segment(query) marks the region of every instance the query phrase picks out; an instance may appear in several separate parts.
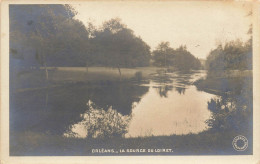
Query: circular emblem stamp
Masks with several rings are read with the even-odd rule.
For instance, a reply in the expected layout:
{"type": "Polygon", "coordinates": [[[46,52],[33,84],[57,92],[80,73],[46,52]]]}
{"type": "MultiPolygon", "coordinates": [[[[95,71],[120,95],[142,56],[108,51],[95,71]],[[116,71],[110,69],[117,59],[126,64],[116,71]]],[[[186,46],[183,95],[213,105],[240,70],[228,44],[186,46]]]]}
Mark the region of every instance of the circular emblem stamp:
{"type": "Polygon", "coordinates": [[[241,135],[239,135],[235,137],[232,142],[233,148],[237,151],[242,151],[246,150],[248,146],[248,142],[247,138],[241,135]]]}

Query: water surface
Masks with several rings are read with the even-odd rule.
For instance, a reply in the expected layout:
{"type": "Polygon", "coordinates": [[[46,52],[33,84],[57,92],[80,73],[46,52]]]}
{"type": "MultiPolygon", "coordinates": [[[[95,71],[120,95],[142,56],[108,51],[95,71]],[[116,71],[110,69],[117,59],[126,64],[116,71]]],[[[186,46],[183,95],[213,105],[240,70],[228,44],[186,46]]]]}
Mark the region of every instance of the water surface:
{"type": "Polygon", "coordinates": [[[53,88],[31,91],[12,93],[10,97],[10,132],[25,132],[29,131],[39,133],[44,133],[52,135],[57,135],[69,137],[79,137],[84,138],[89,136],[96,137],[120,136],[129,137],[157,136],[179,134],[197,133],[207,129],[206,120],[210,118],[211,114],[208,108],[208,101],[215,96],[202,91],[198,91],[192,83],[196,80],[207,75],[203,71],[186,74],[176,73],[159,73],[153,76],[150,80],[141,82],[111,82],[107,81],[94,84],[74,84],[62,87],[53,88]]]}
{"type": "MultiPolygon", "coordinates": [[[[140,95],[140,101],[134,101],[131,105],[131,112],[126,116],[129,116],[128,128],[125,137],[165,136],[166,135],[178,134],[199,133],[208,128],[204,121],[210,118],[211,113],[208,109],[208,105],[207,102],[215,96],[206,92],[198,91],[192,82],[206,75],[204,72],[196,72],[198,73],[185,74],[169,73],[155,76],[154,78],[150,80],[148,84],[140,84],[139,86],[148,88],[147,92],[143,95],[140,95]]],[[[86,126],[88,126],[90,120],[93,121],[89,116],[89,109],[87,112],[81,115],[84,119],[71,127],[70,131],[63,134],[66,136],[72,132],[78,137],[87,137],[88,132],[86,126]]],[[[110,111],[117,111],[116,107],[110,106],[110,111]]],[[[107,122],[99,126],[105,126],[112,123],[107,123],[107,122]]],[[[91,100],[87,103],[95,104],[91,100]]],[[[126,118],[121,118],[123,123],[126,118]]],[[[110,115],[108,112],[102,115],[110,115]]],[[[105,119],[101,115],[100,119],[105,119]]],[[[97,117],[100,113],[94,115],[97,117]]],[[[96,133],[101,133],[100,131],[96,133]]]]}

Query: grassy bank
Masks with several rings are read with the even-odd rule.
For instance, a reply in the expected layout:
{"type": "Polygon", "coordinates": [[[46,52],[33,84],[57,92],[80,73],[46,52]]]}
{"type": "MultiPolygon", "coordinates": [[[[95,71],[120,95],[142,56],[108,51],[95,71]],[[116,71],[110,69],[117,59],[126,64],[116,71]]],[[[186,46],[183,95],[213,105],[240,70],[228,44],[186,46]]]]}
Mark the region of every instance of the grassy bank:
{"type": "MultiPolygon", "coordinates": [[[[20,72],[15,74],[11,76],[10,85],[15,90],[21,91],[26,90],[41,88],[48,86],[58,86],[66,84],[70,84],[86,82],[97,83],[95,82],[101,83],[105,83],[109,81],[120,81],[120,75],[118,69],[114,68],[98,67],[90,67],[87,69],[84,67],[58,67],[56,68],[49,68],[49,79],[50,80],[46,81],[45,72],[43,69],[37,70],[32,70],[20,72]]],[[[156,73],[161,68],[151,67],[140,67],[136,68],[121,68],[121,81],[137,81],[144,80],[150,77],[151,75],[156,73]]]]}
{"type": "MultiPolygon", "coordinates": [[[[212,113],[211,118],[207,122],[210,126],[212,130],[217,131],[221,131],[223,130],[228,131],[239,130],[240,135],[247,134],[247,137],[252,143],[253,125],[253,79],[251,71],[245,71],[241,72],[235,71],[229,71],[229,74],[216,72],[215,77],[214,74],[208,73],[208,76],[204,79],[200,79],[193,83],[198,89],[206,92],[214,94],[219,95],[218,98],[212,99],[208,102],[208,108],[212,113]]],[[[225,132],[227,133],[223,133],[223,137],[229,134],[229,132],[225,132]]]]}
{"type": "MultiPolygon", "coordinates": [[[[90,67],[87,69],[83,67],[58,67],[52,74],[52,80],[56,82],[63,81],[101,81],[108,80],[113,81],[118,80],[120,79],[120,75],[117,68],[96,67],[90,67]]],[[[128,80],[132,78],[135,78],[137,72],[141,72],[143,78],[147,78],[151,74],[155,73],[158,68],[152,67],[138,67],[136,68],[122,68],[120,69],[121,73],[121,79],[124,80],[128,80]]]]}
{"type": "Polygon", "coordinates": [[[55,136],[30,132],[15,134],[10,135],[11,142],[10,143],[10,148],[11,156],[34,155],[40,156],[42,155],[55,156],[70,155],[74,156],[89,155],[93,156],[102,155],[172,155],[222,155],[245,154],[252,154],[252,139],[244,133],[242,134],[249,139],[249,145],[247,150],[243,152],[240,152],[233,149],[232,144],[234,137],[241,134],[241,132],[229,131],[219,132],[206,131],[198,134],[178,135],[150,137],[140,138],[122,138],[100,139],[92,139],[70,138],[59,136],[55,136]],[[113,149],[118,152],[121,149],[172,149],[172,152],[142,153],[92,153],[92,149],[113,149]]]}
{"type": "Polygon", "coordinates": [[[252,79],[253,79],[252,75],[252,71],[229,71],[227,72],[220,72],[208,73],[208,76],[204,79],[200,79],[194,82],[193,84],[200,90],[210,93],[218,95],[223,95],[229,93],[239,94],[243,87],[249,90],[252,90],[252,79]]]}

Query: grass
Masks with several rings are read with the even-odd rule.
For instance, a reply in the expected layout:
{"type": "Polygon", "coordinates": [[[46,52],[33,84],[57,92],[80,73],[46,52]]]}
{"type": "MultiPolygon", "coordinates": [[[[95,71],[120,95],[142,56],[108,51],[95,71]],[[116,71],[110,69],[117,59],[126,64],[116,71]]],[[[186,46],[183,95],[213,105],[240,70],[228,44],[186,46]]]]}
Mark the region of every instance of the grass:
{"type": "MultiPolygon", "coordinates": [[[[89,67],[87,72],[86,68],[82,67],[60,67],[55,71],[53,72],[52,77],[54,81],[65,80],[85,80],[89,81],[106,80],[119,80],[120,76],[117,68],[96,67],[89,67]]],[[[137,72],[142,72],[143,77],[147,78],[151,74],[155,73],[158,68],[154,67],[139,67],[135,68],[121,68],[122,78],[123,79],[130,79],[134,77],[137,72]]]]}
{"type": "MultiPolygon", "coordinates": [[[[116,81],[120,81],[120,76],[117,68],[95,67],[89,67],[88,70],[84,67],[59,67],[55,69],[49,67],[49,76],[48,85],[53,86],[83,82],[90,82],[94,83],[97,82],[116,81]]],[[[41,88],[46,87],[46,79],[44,70],[33,70],[21,72],[16,75],[11,76],[10,85],[16,90],[25,90],[33,88],[41,88]]],[[[134,80],[138,81],[146,79],[150,77],[150,75],[155,74],[159,68],[153,67],[139,67],[135,68],[121,68],[122,78],[121,76],[121,81],[125,81],[134,80]]]]}
{"type": "Polygon", "coordinates": [[[222,95],[227,93],[232,92],[239,95],[242,88],[252,89],[252,75],[250,71],[249,71],[242,73],[241,74],[236,71],[234,73],[230,73],[230,71],[228,74],[222,73],[221,74],[216,73],[216,76],[210,75],[212,76],[207,76],[207,78],[205,79],[200,79],[194,82],[193,84],[200,90],[210,93],[218,95],[222,95]]]}
{"type": "Polygon", "coordinates": [[[232,146],[232,140],[242,132],[229,131],[221,132],[206,131],[198,134],[178,135],[149,137],[139,138],[121,138],[99,139],[66,138],[66,137],[29,132],[13,134],[10,134],[11,139],[10,150],[11,156],[24,156],[28,155],[33,156],[35,155],[40,156],[60,156],[67,155],[76,156],[91,155],[89,156],[98,155],[167,155],[229,155],[252,154],[252,139],[249,138],[249,145],[247,150],[243,152],[235,151],[232,146]],[[108,153],[92,153],[92,149],[103,149],[113,149],[117,151],[121,149],[172,149],[174,152],[164,153],[120,153],[116,154],[108,153]]]}

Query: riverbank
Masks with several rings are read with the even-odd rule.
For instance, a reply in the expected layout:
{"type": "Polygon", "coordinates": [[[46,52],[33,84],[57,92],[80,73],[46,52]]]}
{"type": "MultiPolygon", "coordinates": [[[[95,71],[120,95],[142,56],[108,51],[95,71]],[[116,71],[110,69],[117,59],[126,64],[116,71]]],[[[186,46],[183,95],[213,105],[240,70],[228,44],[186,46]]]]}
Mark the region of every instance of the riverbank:
{"type": "Polygon", "coordinates": [[[252,90],[252,79],[253,81],[252,71],[248,70],[249,71],[240,71],[218,72],[213,73],[209,74],[209,72],[207,78],[200,79],[196,81],[193,83],[197,88],[199,90],[218,95],[222,96],[222,95],[231,93],[239,95],[242,88],[247,88],[248,90],[252,90]]]}
{"type": "MultiPolygon", "coordinates": [[[[141,96],[146,94],[148,90],[148,86],[140,86],[135,83],[130,86],[122,86],[128,83],[121,82],[118,80],[112,85],[104,85],[100,88],[94,85],[98,81],[89,81],[91,85],[84,85],[81,87],[77,84],[67,85],[62,89],[42,91],[38,91],[33,94],[29,92],[18,93],[15,98],[11,96],[12,103],[10,117],[13,124],[10,124],[10,155],[15,156],[29,155],[32,156],[48,155],[46,156],[79,155],[151,155],[217,155],[252,154],[252,140],[251,136],[252,132],[248,125],[246,128],[223,130],[207,130],[198,134],[159,136],[154,136],[148,133],[147,137],[127,138],[108,138],[98,139],[69,138],[62,136],[69,126],[76,124],[81,120],[82,115],[86,110],[86,103],[91,100],[103,108],[109,106],[114,106],[120,112],[129,115],[132,110],[132,106],[133,102],[139,102],[141,96]],[[119,153],[115,154],[107,153],[92,153],[92,149],[113,149],[118,151],[121,149],[172,149],[172,152],[142,153],[119,153]],[[249,142],[248,149],[244,152],[239,152],[234,150],[232,144],[233,138],[238,135],[242,135],[248,138],[249,142]],[[26,105],[23,100],[26,100],[26,105]]],[[[218,91],[224,91],[219,89],[225,83],[206,78],[204,82],[218,91]],[[214,81],[216,86],[212,86],[214,81]]],[[[172,77],[180,83],[190,85],[187,75],[181,74],[180,77],[172,77]]],[[[54,70],[60,73],[63,71],[74,73],[84,73],[84,70],[73,70],[54,70]]],[[[185,104],[178,108],[178,110],[186,111],[182,108],[189,106],[185,104]]],[[[176,94],[174,97],[169,97],[170,100],[178,101],[176,94]]],[[[162,97],[164,104],[161,106],[170,106],[165,103],[166,96],[162,97]]],[[[182,114],[177,112],[171,115],[166,111],[167,115],[171,117],[177,114],[182,114]]],[[[161,110],[155,114],[159,115],[164,112],[162,107],[161,110]]],[[[166,90],[158,89],[157,95],[166,90]]],[[[175,127],[170,122],[164,125],[170,125],[172,129],[175,127]]],[[[64,78],[60,78],[58,83],[62,84],[64,78]]],[[[191,107],[192,113],[199,113],[191,107]]],[[[208,102],[204,100],[204,104],[207,108],[208,102]]],[[[136,74],[132,69],[131,77],[136,74]]],[[[228,85],[237,80],[232,79],[228,85]]],[[[158,124],[162,117],[159,121],[151,120],[158,124]]],[[[141,118],[148,117],[148,113],[141,118]]],[[[189,125],[197,125],[195,122],[189,125]]],[[[152,112],[156,111],[149,107],[152,112]]],[[[101,68],[99,74],[103,73],[101,68]]],[[[75,82],[77,82],[77,77],[75,76],[75,82]]],[[[159,102],[162,99],[156,98],[159,102]]],[[[186,101],[192,98],[185,98],[186,101]]],[[[150,73],[147,77],[154,74],[150,73]]],[[[186,95],[189,93],[186,89],[186,95]]],[[[186,102],[191,104],[191,101],[186,102]]],[[[197,108],[202,110],[202,107],[197,108]]],[[[110,74],[106,72],[103,74],[110,74]]],[[[156,104],[154,99],[153,103],[156,104]]]]}
{"type": "MultiPolygon", "coordinates": [[[[208,73],[208,76],[204,79],[199,79],[193,83],[197,88],[199,90],[210,93],[218,95],[218,98],[212,99],[208,103],[208,108],[212,113],[212,117],[206,122],[211,125],[211,130],[217,131],[226,130],[232,130],[236,129],[240,130],[241,135],[247,134],[252,141],[253,127],[253,80],[252,71],[246,71],[242,72],[234,71],[234,75],[230,70],[229,74],[221,73],[216,73],[216,76],[208,73]]],[[[226,135],[227,133],[222,134],[226,135]]]]}
{"type": "Polygon", "coordinates": [[[19,134],[10,134],[10,148],[11,156],[22,156],[26,155],[35,156],[61,156],[65,155],[74,156],[83,156],[87,155],[92,156],[117,155],[121,156],[128,155],[202,155],[227,155],[252,154],[252,139],[249,134],[233,131],[216,132],[210,131],[206,131],[198,134],[178,135],[164,136],[153,136],[141,138],[121,138],[99,139],[68,138],[60,136],[56,136],[40,133],[27,132],[19,134]],[[242,134],[247,137],[249,141],[248,149],[246,151],[240,152],[233,149],[232,142],[235,136],[242,134]],[[92,149],[112,149],[117,152],[121,149],[146,149],[146,152],[140,153],[129,152],[121,153],[92,153],[92,149]],[[148,149],[172,149],[172,152],[147,152],[148,149]]]}
{"type": "Polygon", "coordinates": [[[67,84],[86,83],[103,83],[121,81],[121,82],[128,81],[139,81],[144,80],[150,77],[154,74],[163,69],[164,68],[150,67],[123,68],[120,69],[121,73],[121,78],[117,68],[97,67],[89,67],[88,69],[84,67],[59,67],[53,68],[49,67],[48,70],[48,74],[49,72],[48,81],[46,79],[45,70],[41,69],[24,71],[14,74],[10,76],[10,88],[18,92],[22,91],[26,91],[35,90],[40,88],[44,88],[49,87],[47,88],[62,86],[67,84]]]}

